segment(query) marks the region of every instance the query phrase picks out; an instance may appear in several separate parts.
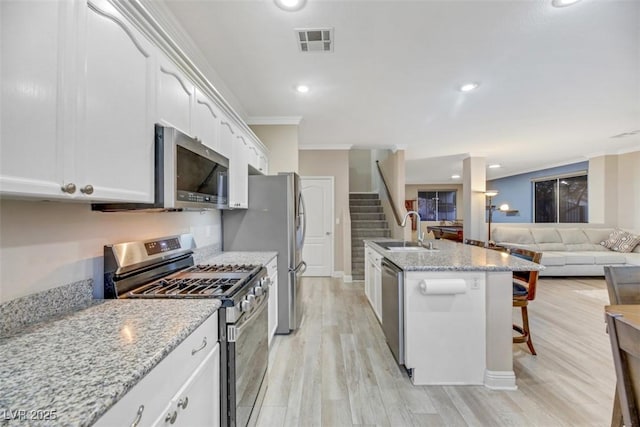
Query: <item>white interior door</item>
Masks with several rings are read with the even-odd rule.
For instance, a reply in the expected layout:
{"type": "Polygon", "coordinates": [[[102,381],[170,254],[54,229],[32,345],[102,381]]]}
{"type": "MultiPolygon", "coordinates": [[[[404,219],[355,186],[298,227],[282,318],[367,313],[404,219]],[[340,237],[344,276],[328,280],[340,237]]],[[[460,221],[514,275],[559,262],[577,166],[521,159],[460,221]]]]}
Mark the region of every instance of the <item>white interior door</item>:
{"type": "Polygon", "coordinates": [[[301,189],[305,204],[306,233],[304,242],[302,258],[307,265],[305,276],[331,276],[333,269],[333,255],[334,237],[333,233],[334,201],[334,177],[301,177],[301,189]]]}

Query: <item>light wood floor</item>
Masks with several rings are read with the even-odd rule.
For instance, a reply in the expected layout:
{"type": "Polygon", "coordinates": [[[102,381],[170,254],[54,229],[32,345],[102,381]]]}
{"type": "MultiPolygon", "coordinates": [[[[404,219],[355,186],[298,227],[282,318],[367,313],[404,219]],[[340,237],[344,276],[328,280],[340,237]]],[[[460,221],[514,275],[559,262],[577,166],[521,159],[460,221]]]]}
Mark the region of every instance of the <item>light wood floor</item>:
{"type": "MultiPolygon", "coordinates": [[[[406,374],[398,368],[385,342],[381,328],[365,297],[362,282],[344,283],[340,279],[320,278],[305,278],[302,283],[306,308],[302,327],[294,334],[275,337],[270,354],[269,386],[258,422],[258,426],[350,426],[354,425],[413,426],[609,426],[615,380],[608,337],[605,332],[603,309],[606,296],[605,281],[598,278],[540,278],[537,298],[529,307],[532,333],[538,356],[530,356],[524,344],[514,345],[514,368],[517,378],[518,391],[492,391],[480,386],[413,386],[406,374]]],[[[519,319],[519,313],[514,310],[514,319],[519,319]]]]}

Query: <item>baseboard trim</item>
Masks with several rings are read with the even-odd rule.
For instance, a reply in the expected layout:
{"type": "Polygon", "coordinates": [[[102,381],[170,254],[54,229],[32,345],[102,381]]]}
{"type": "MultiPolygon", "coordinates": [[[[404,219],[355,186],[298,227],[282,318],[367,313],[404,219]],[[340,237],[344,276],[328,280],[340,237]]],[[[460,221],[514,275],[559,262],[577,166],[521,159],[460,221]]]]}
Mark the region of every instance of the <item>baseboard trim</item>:
{"type": "Polygon", "coordinates": [[[345,275],[343,278],[343,282],[345,283],[349,283],[353,282],[352,275],[345,275]]]}
{"type": "Polygon", "coordinates": [[[334,278],[342,278],[344,276],[344,272],[342,271],[333,271],[332,276],[334,278]]]}
{"type": "Polygon", "coordinates": [[[517,390],[516,379],[514,371],[495,371],[485,370],[484,384],[486,388],[494,390],[517,390]]]}

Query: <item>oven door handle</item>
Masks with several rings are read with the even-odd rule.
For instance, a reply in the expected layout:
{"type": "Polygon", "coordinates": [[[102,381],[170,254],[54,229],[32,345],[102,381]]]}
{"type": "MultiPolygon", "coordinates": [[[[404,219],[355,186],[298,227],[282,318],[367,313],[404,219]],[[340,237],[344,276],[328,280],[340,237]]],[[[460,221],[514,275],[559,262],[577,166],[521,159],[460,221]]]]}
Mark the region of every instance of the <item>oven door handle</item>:
{"type": "Polygon", "coordinates": [[[245,319],[241,319],[241,320],[236,326],[235,336],[236,342],[239,338],[250,325],[251,327],[251,323],[258,318],[261,313],[265,310],[268,305],[267,303],[268,299],[268,293],[264,293],[265,297],[257,308],[249,317],[245,319]]]}

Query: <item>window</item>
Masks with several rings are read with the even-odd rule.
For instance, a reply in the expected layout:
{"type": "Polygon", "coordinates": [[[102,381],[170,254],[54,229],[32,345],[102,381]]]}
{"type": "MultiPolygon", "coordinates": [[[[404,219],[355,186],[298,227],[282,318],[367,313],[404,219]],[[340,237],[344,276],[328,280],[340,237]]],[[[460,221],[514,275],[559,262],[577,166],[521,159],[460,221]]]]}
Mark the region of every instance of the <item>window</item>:
{"type": "Polygon", "coordinates": [[[418,191],[418,212],[422,221],[441,221],[443,220],[452,221],[457,219],[456,196],[456,191],[418,191]]]}
{"type": "Polygon", "coordinates": [[[537,223],[584,223],[588,222],[588,197],[587,174],[582,174],[577,176],[567,176],[552,178],[548,178],[534,182],[534,210],[535,216],[534,221],[537,223]]]}

